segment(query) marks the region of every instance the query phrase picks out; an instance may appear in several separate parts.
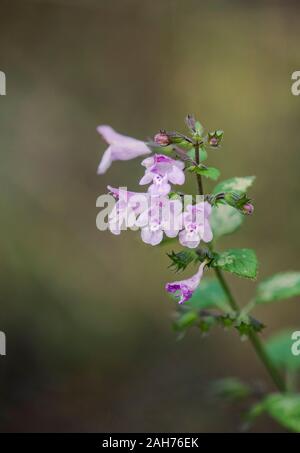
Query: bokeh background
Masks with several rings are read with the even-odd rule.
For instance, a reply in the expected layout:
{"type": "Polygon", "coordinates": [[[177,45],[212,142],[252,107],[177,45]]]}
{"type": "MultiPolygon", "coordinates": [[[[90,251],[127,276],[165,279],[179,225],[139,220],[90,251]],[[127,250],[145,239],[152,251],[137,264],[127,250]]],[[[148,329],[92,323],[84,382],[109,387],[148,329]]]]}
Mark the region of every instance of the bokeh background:
{"type": "MultiPolygon", "coordinates": [[[[1,309],[0,328],[7,335],[7,357],[0,357],[0,431],[18,431],[221,432],[238,431],[241,424],[241,408],[220,405],[210,399],[208,388],[215,379],[235,375],[250,381],[263,380],[270,389],[272,385],[248,343],[241,343],[236,333],[217,330],[204,339],[195,329],[179,342],[171,328],[174,304],[165,294],[164,283],[173,279],[164,248],[146,246],[133,231],[118,237],[96,230],[96,197],[106,191],[106,185],[126,185],[135,191],[143,171],[138,160],[114,164],[105,176],[96,176],[96,169],[105,146],[96,132],[96,125],[103,123],[111,124],[119,131],[144,140],[162,128],[184,131],[183,119],[187,113],[195,113],[208,129],[221,128],[225,131],[224,145],[220,151],[211,153],[210,164],[221,168],[223,178],[256,174],[257,181],[251,192],[256,211],[235,237],[226,237],[219,246],[255,247],[260,261],[260,279],[280,270],[299,269],[300,224],[299,145],[300,98],[291,95],[291,73],[299,68],[299,8],[295,2],[262,1],[258,2],[175,0],[152,1],[148,0],[0,0],[0,68],[7,75],[7,95],[0,97],[0,185],[1,228],[0,247],[1,309]]],[[[267,324],[265,338],[279,328],[300,327],[299,300],[294,299],[257,310],[257,317],[267,324]]],[[[241,304],[246,303],[254,292],[254,283],[233,278],[228,278],[241,304]]],[[[251,431],[283,431],[274,422],[262,418],[251,431]]]]}

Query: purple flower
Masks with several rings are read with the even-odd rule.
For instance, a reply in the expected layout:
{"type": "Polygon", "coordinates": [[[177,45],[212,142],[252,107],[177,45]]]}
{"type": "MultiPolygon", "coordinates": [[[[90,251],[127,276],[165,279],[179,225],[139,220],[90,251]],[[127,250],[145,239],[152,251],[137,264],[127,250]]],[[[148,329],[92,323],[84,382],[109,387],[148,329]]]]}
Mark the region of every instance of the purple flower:
{"type": "Polygon", "coordinates": [[[170,200],[166,198],[158,197],[154,197],[150,199],[151,204],[150,207],[139,216],[136,223],[141,229],[141,238],[146,244],[157,245],[163,240],[163,233],[165,233],[167,237],[176,237],[182,226],[182,204],[180,200],[170,200]]]}
{"type": "Polygon", "coordinates": [[[183,215],[183,221],[184,229],[180,232],[179,236],[179,240],[182,245],[191,248],[196,248],[199,244],[202,239],[205,242],[209,242],[212,240],[213,236],[209,221],[209,219],[211,212],[211,206],[207,201],[201,202],[195,205],[188,205],[186,210],[183,215]]]}
{"type": "Polygon", "coordinates": [[[97,127],[97,130],[102,137],[109,146],[106,150],[103,155],[97,171],[98,174],[104,174],[111,165],[112,161],[119,160],[124,161],[132,159],[136,157],[151,153],[150,149],[147,146],[144,142],[130,137],[119,134],[114,129],[107,125],[102,125],[97,127]]]}
{"type": "Polygon", "coordinates": [[[108,222],[109,226],[109,230],[114,234],[119,235],[123,228],[132,228],[137,226],[136,224],[137,216],[147,209],[149,195],[146,193],[140,193],[127,191],[124,187],[119,189],[108,186],[108,190],[117,200],[116,204],[110,213],[108,222]]]}
{"type": "Polygon", "coordinates": [[[164,155],[156,154],[142,161],[142,165],[146,167],[145,175],[141,178],[140,185],[153,183],[148,188],[149,193],[154,196],[162,196],[166,195],[171,191],[171,187],[169,183],[181,185],[184,184],[185,176],[183,171],[184,165],[183,161],[176,160],[164,155]]]}
{"type": "Polygon", "coordinates": [[[185,302],[191,298],[194,292],[200,283],[203,273],[204,268],[207,263],[205,261],[200,264],[198,272],[195,275],[188,279],[180,281],[176,281],[171,283],[167,283],[165,289],[170,293],[175,294],[177,293],[180,297],[178,303],[181,304],[185,302]]]}

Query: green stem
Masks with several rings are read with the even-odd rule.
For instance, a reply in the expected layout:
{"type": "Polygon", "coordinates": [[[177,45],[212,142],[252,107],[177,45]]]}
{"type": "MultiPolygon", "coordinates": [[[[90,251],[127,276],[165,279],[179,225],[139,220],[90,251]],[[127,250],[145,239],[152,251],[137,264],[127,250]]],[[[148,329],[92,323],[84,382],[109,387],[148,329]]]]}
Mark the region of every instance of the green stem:
{"type": "Polygon", "coordinates": [[[225,292],[228,300],[231,307],[234,311],[239,312],[239,307],[234,299],[229,287],[227,284],[226,280],[225,280],[221,270],[218,268],[214,268],[216,274],[219,281],[225,292]]]}
{"type": "MultiPolygon", "coordinates": [[[[194,146],[195,152],[195,159],[198,166],[200,163],[200,145],[198,141],[197,141],[194,146]]],[[[202,178],[200,174],[196,173],[198,189],[198,193],[201,195],[205,194],[204,193],[203,189],[202,178]]]]}
{"type": "MultiPolygon", "coordinates": [[[[280,392],[286,392],[286,386],[285,382],[274,364],[267,353],[257,333],[253,331],[249,333],[249,338],[254,349],[257,355],[261,360],[273,381],[276,386],[280,392]]],[[[220,283],[226,294],[229,303],[232,309],[238,313],[240,313],[240,309],[223,275],[222,271],[218,268],[214,268],[217,277],[220,283]]],[[[197,174],[197,181],[199,194],[203,196],[203,188],[201,176],[197,174]]],[[[199,149],[199,143],[195,143],[195,155],[197,164],[201,163],[200,162],[199,149]]]]}
{"type": "MultiPolygon", "coordinates": [[[[257,333],[253,331],[249,333],[249,337],[250,341],[256,352],[256,353],[263,363],[274,383],[280,392],[284,392],[286,390],[286,386],[284,381],[278,370],[274,365],[266,351],[257,333]]],[[[221,270],[219,268],[215,268],[215,272],[217,277],[227,296],[230,306],[238,313],[240,313],[240,309],[231,292],[230,288],[225,280],[221,270]]]]}
{"type": "Polygon", "coordinates": [[[263,344],[261,340],[256,332],[253,331],[249,333],[249,338],[254,349],[266,368],[274,383],[280,392],[286,392],[286,385],[283,378],[267,353],[263,344]]]}

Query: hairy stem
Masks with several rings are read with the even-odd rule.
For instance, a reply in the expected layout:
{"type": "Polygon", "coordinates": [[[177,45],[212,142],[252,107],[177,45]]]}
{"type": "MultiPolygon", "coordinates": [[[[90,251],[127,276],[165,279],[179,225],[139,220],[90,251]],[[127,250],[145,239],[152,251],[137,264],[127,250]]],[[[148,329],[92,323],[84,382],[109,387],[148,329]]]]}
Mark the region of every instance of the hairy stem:
{"type": "MultiPolygon", "coordinates": [[[[264,346],[256,332],[249,332],[249,338],[254,349],[257,355],[261,360],[273,381],[276,386],[280,392],[286,392],[286,387],[285,382],[278,370],[270,358],[265,349],[264,346]]],[[[229,303],[232,309],[238,313],[240,313],[240,309],[225,279],[222,272],[219,268],[215,268],[214,270],[219,281],[226,294],[229,303]]],[[[197,181],[199,194],[203,196],[203,187],[201,175],[197,174],[197,181]]],[[[195,149],[196,161],[198,165],[200,162],[199,147],[199,143],[195,143],[195,149]]]]}

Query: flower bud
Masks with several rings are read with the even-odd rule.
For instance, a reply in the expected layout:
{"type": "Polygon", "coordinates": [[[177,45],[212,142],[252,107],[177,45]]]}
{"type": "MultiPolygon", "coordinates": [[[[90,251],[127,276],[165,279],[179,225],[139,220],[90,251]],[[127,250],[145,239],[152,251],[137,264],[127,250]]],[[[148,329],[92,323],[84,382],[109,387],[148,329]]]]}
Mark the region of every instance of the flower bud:
{"type": "Polygon", "coordinates": [[[223,137],[223,131],[219,130],[215,130],[217,131],[209,132],[208,135],[208,144],[213,147],[217,147],[219,146],[221,141],[223,137]]]}
{"type": "Polygon", "coordinates": [[[166,146],[170,144],[170,139],[168,135],[165,131],[160,131],[159,133],[154,136],[154,142],[161,146],[166,146]]]}
{"type": "Polygon", "coordinates": [[[253,214],[254,208],[253,204],[248,202],[248,203],[245,204],[242,209],[243,214],[248,215],[249,215],[253,214]]]}
{"type": "Polygon", "coordinates": [[[196,131],[196,121],[194,116],[189,114],[188,114],[185,120],[188,127],[192,133],[195,133],[196,131]]]}
{"type": "Polygon", "coordinates": [[[218,139],[216,137],[212,137],[209,142],[211,146],[217,146],[218,144],[218,139]]]}

